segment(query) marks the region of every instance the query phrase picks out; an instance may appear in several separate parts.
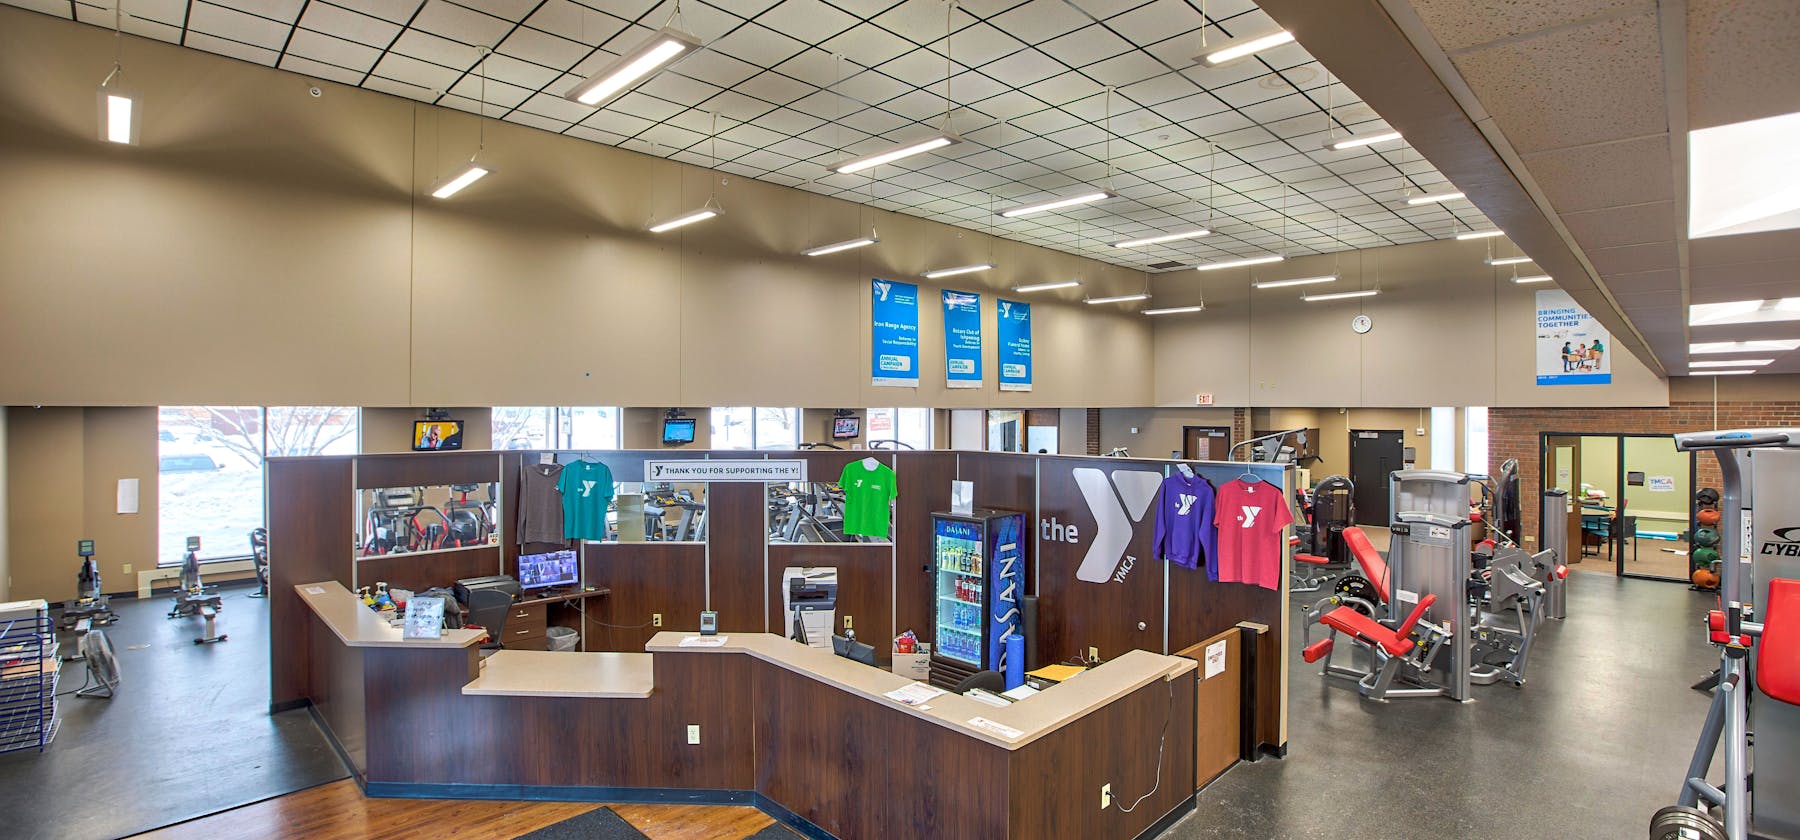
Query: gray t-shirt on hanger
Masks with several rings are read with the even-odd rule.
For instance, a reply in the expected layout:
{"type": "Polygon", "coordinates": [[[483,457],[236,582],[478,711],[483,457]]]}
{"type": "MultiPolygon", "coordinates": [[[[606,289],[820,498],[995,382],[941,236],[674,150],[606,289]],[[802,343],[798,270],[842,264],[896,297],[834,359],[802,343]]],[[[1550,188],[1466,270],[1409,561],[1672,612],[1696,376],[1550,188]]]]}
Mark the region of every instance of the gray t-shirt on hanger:
{"type": "Polygon", "coordinates": [[[531,463],[523,466],[521,476],[517,536],[518,544],[537,543],[564,543],[562,495],[557,485],[564,466],[556,463],[531,463]]]}

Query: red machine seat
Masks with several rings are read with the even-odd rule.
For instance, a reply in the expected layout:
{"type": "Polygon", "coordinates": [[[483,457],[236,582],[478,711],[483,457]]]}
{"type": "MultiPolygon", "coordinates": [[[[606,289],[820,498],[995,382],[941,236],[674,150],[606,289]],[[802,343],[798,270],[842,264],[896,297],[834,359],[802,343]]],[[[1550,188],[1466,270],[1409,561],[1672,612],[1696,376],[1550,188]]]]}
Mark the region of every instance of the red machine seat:
{"type": "Polygon", "coordinates": [[[1299,553],[1293,555],[1295,561],[1316,565],[1324,565],[1330,562],[1328,558],[1315,555],[1299,553]]]}
{"type": "MultiPolygon", "coordinates": [[[[1707,617],[1710,641],[1714,644],[1723,645],[1732,643],[1724,630],[1725,622],[1725,617],[1723,612],[1719,610],[1710,610],[1707,617]]],[[[1737,645],[1741,647],[1750,647],[1753,643],[1752,637],[1747,634],[1739,634],[1737,645]]]]}
{"type": "Polygon", "coordinates": [[[1776,579],[1770,581],[1768,602],[1760,609],[1764,619],[1755,671],[1758,687],[1772,698],[1791,704],[1800,704],[1800,580],[1776,579]]]}
{"type": "Polygon", "coordinates": [[[1381,601],[1385,603],[1389,598],[1389,573],[1387,563],[1380,555],[1360,527],[1353,526],[1344,529],[1342,535],[1353,556],[1357,560],[1381,601]]]}
{"type": "Polygon", "coordinates": [[[1306,646],[1303,650],[1303,660],[1308,663],[1313,663],[1332,651],[1334,644],[1332,638],[1324,638],[1306,646]]]}
{"type": "Polygon", "coordinates": [[[1320,617],[1320,621],[1334,629],[1379,645],[1392,656],[1403,656],[1412,650],[1414,643],[1408,636],[1413,628],[1430,606],[1435,603],[1435,595],[1427,594],[1397,628],[1390,629],[1348,606],[1342,606],[1320,617]]]}

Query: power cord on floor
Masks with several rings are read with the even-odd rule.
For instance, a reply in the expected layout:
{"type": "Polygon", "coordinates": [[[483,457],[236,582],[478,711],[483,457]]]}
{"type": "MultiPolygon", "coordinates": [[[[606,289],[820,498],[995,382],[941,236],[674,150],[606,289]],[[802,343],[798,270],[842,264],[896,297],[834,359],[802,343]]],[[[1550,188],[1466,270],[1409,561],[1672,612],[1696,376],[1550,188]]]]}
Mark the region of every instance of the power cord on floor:
{"type": "Polygon", "coordinates": [[[588,624],[615,629],[641,629],[652,626],[656,619],[652,619],[641,624],[632,626],[610,624],[591,620],[587,622],[588,624]]]}
{"type": "Polygon", "coordinates": [[[1136,800],[1128,807],[1122,805],[1118,807],[1121,813],[1130,813],[1144,801],[1156,793],[1160,787],[1166,741],[1167,730],[1172,719],[1173,709],[1173,689],[1174,681],[1166,679],[1168,687],[1168,703],[1159,742],[1156,780],[1151,790],[1136,800]]]}

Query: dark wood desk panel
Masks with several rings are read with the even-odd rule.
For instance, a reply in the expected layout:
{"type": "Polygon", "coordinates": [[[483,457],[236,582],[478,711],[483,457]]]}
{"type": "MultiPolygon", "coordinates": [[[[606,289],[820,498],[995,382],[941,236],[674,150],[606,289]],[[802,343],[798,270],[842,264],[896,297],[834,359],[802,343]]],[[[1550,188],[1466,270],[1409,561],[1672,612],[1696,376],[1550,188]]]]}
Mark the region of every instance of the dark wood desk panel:
{"type": "Polygon", "coordinates": [[[472,450],[468,451],[367,454],[358,457],[355,483],[356,489],[369,489],[460,484],[483,484],[500,480],[500,452],[472,450]]]}
{"type": "MultiPolygon", "coordinates": [[[[302,628],[311,620],[312,612],[292,589],[300,584],[333,579],[350,586],[350,557],[353,532],[352,457],[315,457],[298,459],[272,458],[267,461],[267,479],[272,495],[268,507],[270,551],[269,626],[276,628],[302,628]]],[[[278,708],[296,703],[308,696],[309,632],[278,632],[270,634],[271,706],[278,708]]]]}
{"type": "Polygon", "coordinates": [[[1157,680],[1011,753],[1008,838],[1133,838],[1183,803],[1195,792],[1195,684],[1192,672],[1170,680],[1157,680]],[[1114,801],[1106,810],[1099,809],[1099,789],[1110,782],[1114,801]],[[1148,794],[1129,814],[1119,809],[1148,794]]]}
{"type": "Polygon", "coordinates": [[[665,629],[696,628],[705,602],[707,546],[697,543],[592,543],[583,545],[584,579],[588,585],[610,589],[609,597],[588,602],[586,636],[588,651],[642,652],[650,637],[665,629]],[[655,613],[663,614],[663,628],[648,625],[655,613]]]}
{"type": "Polygon", "coordinates": [[[1244,680],[1254,676],[1245,673],[1244,631],[1234,627],[1177,653],[1200,662],[1201,666],[1185,678],[1198,681],[1195,704],[1198,714],[1207,719],[1196,721],[1195,756],[1197,786],[1204,786],[1244,757],[1244,680]],[[1225,670],[1209,679],[1205,678],[1205,651],[1211,644],[1225,643],[1225,670]]]}
{"type": "Polygon", "coordinates": [[[367,717],[368,783],[452,783],[486,760],[480,752],[469,751],[468,734],[492,723],[481,719],[475,707],[461,693],[461,688],[477,676],[477,648],[362,648],[364,668],[364,697],[367,717]]]}
{"type": "MultiPolygon", "coordinates": [[[[1154,513],[1147,507],[1132,529],[1130,539],[1119,556],[1102,558],[1108,563],[1105,582],[1079,581],[1075,575],[1098,536],[1098,521],[1075,480],[1075,470],[1097,470],[1106,480],[1108,497],[1117,493],[1115,472],[1148,472],[1160,482],[1160,465],[1105,458],[1056,458],[1042,460],[1039,497],[1035,592],[1039,595],[1039,648],[1030,665],[1048,664],[1086,656],[1089,647],[1097,647],[1101,659],[1111,659],[1132,648],[1162,653],[1164,612],[1163,562],[1153,559],[1154,513]],[[1043,538],[1041,522],[1053,519],[1058,526],[1077,526],[1081,538],[1076,542],[1043,538]]],[[[1169,573],[1187,571],[1176,567],[1169,573]]]]}
{"type": "Polygon", "coordinates": [[[951,482],[956,478],[957,455],[945,452],[903,452],[896,456],[896,476],[899,493],[895,516],[896,571],[894,590],[894,624],[897,631],[912,629],[924,640],[932,641],[934,608],[932,597],[934,584],[931,556],[933,538],[929,516],[931,512],[950,509],[951,482]]]}
{"type": "MultiPolygon", "coordinates": [[[[768,624],[770,631],[785,637],[790,633],[783,611],[782,572],[787,567],[834,567],[838,569],[839,582],[833,632],[842,634],[844,616],[851,616],[860,641],[874,646],[879,662],[891,659],[891,639],[896,632],[893,617],[894,571],[893,546],[884,544],[806,543],[802,544],[773,544],[768,547],[768,624]]],[[[923,633],[925,627],[913,628],[923,633]]]]}
{"type": "Polygon", "coordinates": [[[769,663],[757,662],[756,689],[749,696],[756,714],[756,791],[843,840],[917,838],[986,840],[1007,837],[1007,751],[769,663]]]}
{"type": "Polygon", "coordinates": [[[360,780],[366,777],[367,769],[364,649],[346,646],[302,601],[299,608],[303,611],[304,632],[273,634],[282,639],[304,638],[308,641],[309,659],[299,663],[306,682],[305,692],[310,698],[314,712],[333,734],[353,774],[360,780]]]}
{"type": "MultiPolygon", "coordinates": [[[[761,483],[717,482],[708,485],[707,529],[710,546],[708,557],[709,602],[718,615],[720,632],[765,632],[762,594],[764,589],[763,552],[767,526],[766,485],[761,483]]],[[[690,613],[678,627],[697,627],[697,615],[690,613]]]]}
{"type": "Polygon", "coordinates": [[[373,587],[379,582],[387,582],[391,588],[405,588],[416,592],[433,587],[451,585],[459,579],[500,574],[499,546],[478,546],[463,549],[429,553],[405,553],[356,558],[355,563],[357,585],[373,587]]]}

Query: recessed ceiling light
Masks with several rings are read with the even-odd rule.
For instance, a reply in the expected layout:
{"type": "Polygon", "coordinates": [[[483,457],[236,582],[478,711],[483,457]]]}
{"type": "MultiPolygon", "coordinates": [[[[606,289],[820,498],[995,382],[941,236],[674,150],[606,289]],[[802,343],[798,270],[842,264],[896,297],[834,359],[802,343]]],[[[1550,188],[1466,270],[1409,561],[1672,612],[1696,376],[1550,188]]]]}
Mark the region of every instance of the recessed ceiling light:
{"type": "Polygon", "coordinates": [[[928,279],[934,279],[988,270],[992,269],[994,266],[990,264],[977,264],[971,265],[933,270],[924,272],[922,276],[928,279]]]}
{"type": "Polygon", "coordinates": [[[1279,262],[1285,259],[1283,255],[1269,255],[1258,257],[1248,258],[1215,263],[1203,264],[1195,267],[1199,272],[1279,262]]]}
{"type": "Polygon", "coordinates": [[[1324,144],[1325,148],[1332,150],[1342,150],[1360,147],[1393,140],[1401,139],[1402,135],[1398,132],[1391,131],[1382,133],[1363,136],[1350,136],[1335,140],[1327,140],[1324,144]]]}
{"type": "Polygon", "coordinates": [[[871,237],[861,237],[836,243],[820,246],[803,251],[804,256],[820,256],[840,252],[879,243],[878,239],[871,237]]]}
{"type": "Polygon", "coordinates": [[[1199,57],[1197,61],[1216,67],[1292,41],[1295,37],[1285,29],[1276,32],[1252,38],[1235,39],[1220,47],[1199,57]]]}
{"type": "Polygon", "coordinates": [[[654,234],[664,232],[713,218],[722,213],[722,208],[710,205],[685,213],[663,222],[650,225],[647,229],[654,234]]]}
{"type": "Polygon", "coordinates": [[[1323,294],[1306,295],[1301,299],[1306,302],[1316,302],[1373,296],[1378,294],[1379,290],[1370,289],[1365,290],[1323,294]]]}
{"type": "Polygon", "coordinates": [[[1532,284],[1550,282],[1553,278],[1549,275],[1534,275],[1530,276],[1520,276],[1512,278],[1514,284],[1532,284]]]}
{"type": "Polygon", "coordinates": [[[1199,312],[1204,310],[1204,306],[1197,305],[1193,306],[1189,306],[1142,310],[1140,314],[1147,315],[1158,315],[1183,314],[1199,312]]]}
{"type": "Polygon", "coordinates": [[[1466,198],[1463,192],[1449,192],[1448,193],[1428,194],[1416,196],[1407,199],[1407,205],[1414,206],[1451,201],[1466,198]]]}
{"type": "Polygon", "coordinates": [[[1003,211],[999,215],[1008,218],[1014,218],[1091,203],[1115,197],[1112,193],[1104,191],[1097,191],[1051,200],[1043,202],[1019,206],[1003,211]]]}
{"type": "Polygon", "coordinates": [[[851,174],[913,156],[961,143],[961,138],[951,133],[941,133],[922,140],[905,142],[885,151],[841,162],[828,167],[839,174],[851,174]]]}
{"type": "Polygon", "coordinates": [[[1324,276],[1271,281],[1257,282],[1252,285],[1258,289],[1267,289],[1334,282],[1337,278],[1336,274],[1324,276]]]}
{"type": "Polygon", "coordinates": [[[1468,232],[1457,234],[1455,238],[1462,241],[1504,236],[1504,231],[1500,230],[1491,230],[1487,231],[1468,232]]]}
{"type": "Polygon", "coordinates": [[[1106,297],[1088,298],[1083,301],[1088,304],[1105,304],[1123,302],[1139,301],[1149,299],[1150,295],[1146,293],[1138,293],[1106,297]]]}
{"type": "Polygon", "coordinates": [[[1689,138],[1689,236],[1697,238],[1800,228],[1800,168],[1795,157],[1795,138],[1800,135],[1800,112],[1690,131],[1689,138]]]}
{"type": "Polygon", "coordinates": [[[1800,347],[1800,339],[1790,340],[1759,340],[1693,343],[1689,345],[1689,354],[1715,354],[1749,352],[1759,353],[1792,351],[1800,347]]]}
{"type": "Polygon", "coordinates": [[[1209,235],[1212,231],[1205,229],[1197,229],[1189,231],[1162,235],[1145,238],[1114,243],[1113,248],[1130,248],[1175,241],[1191,239],[1209,235]]]}
{"type": "Polygon", "coordinates": [[[1753,370],[1706,370],[1696,375],[1707,375],[1711,376],[1728,375],[1749,375],[1758,372],[1753,370]]]}
{"type": "Polygon", "coordinates": [[[1013,287],[1013,292],[1025,293],[1075,287],[1079,287],[1081,283],[1076,280],[1069,280],[1017,286],[1013,287]]]}
{"type": "Polygon", "coordinates": [[[670,28],[663,28],[633,50],[622,55],[602,70],[568,91],[566,98],[584,105],[598,107],[623,93],[654,72],[699,48],[701,42],[692,35],[670,28]]]}
{"type": "Polygon", "coordinates": [[[1722,360],[1709,360],[1693,361],[1688,364],[1689,368],[1718,368],[1741,367],[1754,367],[1766,365],[1772,363],[1775,359],[1744,359],[1722,360]]]}
{"type": "Polygon", "coordinates": [[[1491,258],[1485,260],[1486,264],[1493,266],[1499,266],[1521,264],[1533,262],[1532,258],[1528,256],[1515,256],[1517,257],[1491,258]]]}
{"type": "Polygon", "coordinates": [[[435,198],[446,199],[454,195],[491,172],[490,168],[471,162],[433,190],[431,194],[435,198]]]}
{"type": "Polygon", "coordinates": [[[1800,297],[1790,298],[1751,300],[1718,303],[1696,304],[1690,306],[1690,326],[1763,323],[1800,320],[1800,297]]]}

